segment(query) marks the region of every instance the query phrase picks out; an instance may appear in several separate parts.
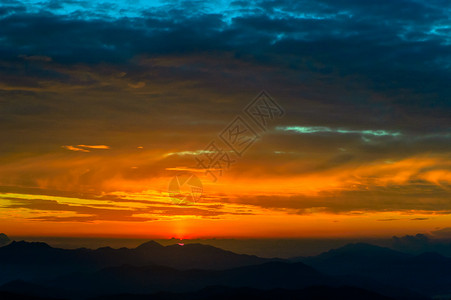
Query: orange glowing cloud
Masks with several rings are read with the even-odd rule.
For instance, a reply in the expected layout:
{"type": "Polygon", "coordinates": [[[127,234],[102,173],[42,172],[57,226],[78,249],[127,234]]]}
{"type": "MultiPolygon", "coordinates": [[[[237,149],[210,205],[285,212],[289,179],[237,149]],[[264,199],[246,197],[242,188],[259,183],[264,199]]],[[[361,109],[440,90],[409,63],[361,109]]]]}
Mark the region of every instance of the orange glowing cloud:
{"type": "Polygon", "coordinates": [[[72,146],[68,145],[64,145],[66,146],[62,146],[62,148],[72,151],[86,152],[90,152],[89,150],[85,149],[72,146]]]}
{"type": "Polygon", "coordinates": [[[110,147],[106,145],[78,145],[77,147],[87,148],[92,149],[110,149],[110,147]]]}
{"type": "Polygon", "coordinates": [[[105,145],[81,145],[73,146],[69,145],[65,145],[61,147],[63,148],[72,151],[86,152],[90,152],[89,148],[90,149],[101,149],[103,150],[110,149],[110,147],[105,145]]]}

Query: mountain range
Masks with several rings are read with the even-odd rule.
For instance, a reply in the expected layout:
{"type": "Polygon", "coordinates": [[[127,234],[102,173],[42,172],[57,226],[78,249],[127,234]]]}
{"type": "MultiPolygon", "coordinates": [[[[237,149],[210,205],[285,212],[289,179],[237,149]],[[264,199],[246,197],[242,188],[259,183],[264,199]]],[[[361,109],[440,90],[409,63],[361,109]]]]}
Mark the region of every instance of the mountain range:
{"type": "MultiPolygon", "coordinates": [[[[120,299],[121,295],[128,295],[134,299],[148,295],[153,295],[150,299],[175,299],[183,294],[187,297],[213,287],[215,291],[225,289],[227,295],[239,295],[249,293],[261,299],[276,291],[288,298],[291,292],[302,294],[308,299],[316,293],[311,287],[322,287],[332,291],[339,291],[335,300],[341,292],[360,294],[363,290],[376,299],[427,299],[434,296],[451,294],[451,259],[435,253],[426,253],[414,255],[368,244],[351,244],[311,257],[297,257],[292,259],[262,258],[255,256],[235,253],[210,246],[199,244],[194,244],[163,246],[153,241],[147,242],[133,249],[124,248],[114,249],[107,247],[94,250],[83,248],[72,250],[54,248],[44,243],[14,242],[0,248],[0,290],[5,297],[23,295],[53,299],[85,299],[95,297],[109,297],[113,299],[120,299]]],[[[210,299],[208,295],[202,294],[201,298],[210,299]]]]}

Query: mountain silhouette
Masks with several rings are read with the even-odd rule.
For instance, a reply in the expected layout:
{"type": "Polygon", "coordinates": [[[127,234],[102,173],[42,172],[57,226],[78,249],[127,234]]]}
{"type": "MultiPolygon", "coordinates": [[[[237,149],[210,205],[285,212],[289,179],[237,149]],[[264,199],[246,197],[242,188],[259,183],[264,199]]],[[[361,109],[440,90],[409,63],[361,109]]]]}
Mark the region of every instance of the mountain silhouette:
{"type": "Polygon", "coordinates": [[[138,251],[147,251],[157,249],[161,249],[165,247],[163,246],[157,242],[156,242],[152,240],[144,243],[135,248],[138,251]]]}
{"type": "Polygon", "coordinates": [[[6,245],[11,241],[7,235],[3,233],[0,233],[0,247],[6,245]]]}
{"type": "MultiPolygon", "coordinates": [[[[139,295],[133,294],[108,295],[91,298],[93,300],[193,300],[227,300],[231,299],[242,300],[256,299],[263,300],[271,300],[275,299],[284,300],[300,299],[307,300],[333,299],[340,300],[359,300],[363,299],[370,300],[394,300],[392,298],[358,288],[345,286],[341,287],[316,286],[295,290],[280,289],[264,290],[249,288],[231,288],[215,286],[203,289],[195,292],[181,293],[161,292],[153,294],[139,295]]],[[[0,299],[5,300],[57,300],[59,299],[48,297],[38,297],[29,295],[6,292],[0,292],[0,299]]]]}
{"type": "Polygon", "coordinates": [[[394,285],[411,290],[418,293],[433,296],[451,294],[451,259],[436,253],[425,253],[418,255],[413,255],[404,253],[387,248],[366,244],[360,243],[358,244],[350,244],[340,248],[331,250],[317,256],[304,258],[297,258],[293,260],[303,262],[327,274],[337,276],[345,276],[349,278],[356,278],[355,282],[363,279],[372,280],[389,285],[394,285]]]}
{"type": "Polygon", "coordinates": [[[405,259],[411,256],[411,255],[400,252],[387,248],[364,243],[357,243],[353,244],[349,244],[339,248],[330,250],[317,256],[310,257],[304,258],[306,257],[292,259],[292,261],[300,261],[316,267],[329,273],[337,275],[347,274],[354,271],[355,267],[358,269],[365,265],[372,264],[377,265],[380,263],[396,263],[397,261],[405,259]]]}
{"type": "Polygon", "coordinates": [[[197,244],[163,246],[153,241],[145,243],[134,249],[123,248],[117,249],[106,247],[94,250],[83,248],[73,250],[54,248],[44,243],[28,242],[22,241],[18,242],[14,241],[8,245],[0,248],[0,284],[17,279],[33,281],[37,278],[44,280],[75,272],[87,272],[99,270],[106,267],[119,266],[126,264],[136,266],[162,265],[180,269],[223,269],[243,266],[264,263],[272,260],[250,255],[238,254],[210,246],[197,244]]]}
{"type": "Polygon", "coordinates": [[[160,292],[170,292],[191,293],[212,286],[221,286],[229,288],[238,288],[245,287],[259,290],[280,289],[298,290],[313,286],[326,286],[330,287],[353,286],[397,299],[425,299],[423,295],[434,296],[451,294],[451,259],[435,253],[425,253],[415,256],[386,248],[363,243],[351,244],[311,257],[299,257],[292,260],[268,259],[250,255],[238,254],[211,246],[199,244],[176,245],[164,246],[151,240],[133,249],[124,248],[116,249],[105,247],[94,250],[83,248],[73,250],[54,248],[44,243],[13,242],[0,248],[0,291],[12,293],[22,293],[26,291],[32,296],[43,296],[53,298],[68,298],[117,294],[148,294],[160,292]]]}
{"type": "Polygon", "coordinates": [[[43,297],[28,295],[18,293],[2,292],[0,290],[0,299],[5,300],[62,300],[60,299],[59,299],[43,297]]]}
{"type": "MultiPolygon", "coordinates": [[[[302,263],[269,262],[259,265],[248,266],[224,270],[178,270],[173,268],[161,266],[152,266],[142,267],[126,265],[106,268],[95,272],[79,272],[63,276],[53,280],[42,282],[41,290],[55,291],[60,290],[67,291],[67,295],[84,295],[95,296],[107,294],[115,294],[132,293],[145,294],[165,291],[180,292],[193,292],[211,286],[242,287],[247,287],[259,289],[271,289],[278,288],[297,289],[315,285],[323,285],[334,286],[338,284],[335,279],[325,275],[302,263]]],[[[11,284],[7,284],[6,291],[18,291],[25,289],[19,286],[11,290],[11,284]]],[[[27,284],[22,284],[27,288],[27,284]]]]}
{"type": "Polygon", "coordinates": [[[63,299],[67,296],[67,292],[62,290],[58,288],[54,288],[44,287],[38,284],[30,283],[25,281],[19,280],[14,280],[0,287],[0,299],[5,299],[1,297],[1,293],[9,293],[23,298],[28,297],[40,297],[48,299],[63,299]]]}
{"type": "MultiPolygon", "coordinates": [[[[425,297],[411,292],[405,289],[400,289],[392,286],[380,284],[374,281],[356,280],[356,278],[342,278],[325,275],[302,263],[274,262],[269,262],[262,264],[224,270],[179,270],[162,266],[154,266],[140,267],[127,265],[106,268],[95,272],[79,272],[63,276],[53,280],[42,282],[39,288],[33,287],[37,292],[31,295],[62,295],[68,298],[78,298],[117,294],[147,294],[161,292],[191,293],[212,286],[221,286],[231,288],[247,287],[257,289],[300,289],[312,286],[326,286],[330,287],[351,286],[357,287],[387,296],[402,299],[425,299],[425,297]],[[39,293],[40,289],[46,293],[39,293]]],[[[29,284],[23,283],[23,287],[16,283],[12,287],[8,283],[6,290],[11,292],[29,290],[29,284]]]]}
{"type": "Polygon", "coordinates": [[[227,300],[234,299],[239,300],[243,299],[247,300],[251,299],[268,300],[278,299],[279,300],[290,300],[294,299],[313,300],[327,299],[344,300],[359,300],[363,299],[370,300],[388,300],[393,298],[386,297],[378,294],[361,289],[352,287],[338,287],[317,286],[294,290],[281,289],[263,290],[247,288],[209,287],[196,292],[186,293],[171,293],[165,292],[148,295],[137,295],[127,294],[111,296],[104,296],[95,298],[92,300],[146,300],[148,299],[157,300],[227,300]]]}

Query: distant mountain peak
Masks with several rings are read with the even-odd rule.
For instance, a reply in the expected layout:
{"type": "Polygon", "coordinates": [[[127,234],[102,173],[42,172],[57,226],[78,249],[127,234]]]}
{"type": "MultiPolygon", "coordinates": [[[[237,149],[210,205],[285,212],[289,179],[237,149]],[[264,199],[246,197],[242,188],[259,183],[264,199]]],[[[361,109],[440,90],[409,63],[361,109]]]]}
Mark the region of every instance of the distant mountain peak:
{"type": "Polygon", "coordinates": [[[104,246],[106,247],[101,247],[96,250],[100,251],[104,251],[107,250],[105,251],[115,250],[113,248],[109,246],[104,246]]]}
{"type": "Polygon", "coordinates": [[[373,258],[374,259],[386,259],[390,258],[392,259],[405,258],[410,256],[410,255],[388,248],[370,244],[366,243],[351,243],[339,248],[333,249],[319,255],[318,257],[323,259],[326,258],[338,258],[343,259],[344,255],[345,256],[356,258],[359,257],[363,259],[373,258]]]}
{"type": "Polygon", "coordinates": [[[140,250],[153,249],[158,248],[162,248],[163,246],[157,242],[156,242],[152,240],[147,242],[146,242],[142,244],[135,248],[135,249],[140,250]]]}
{"type": "Polygon", "coordinates": [[[3,233],[0,233],[0,246],[6,245],[11,241],[7,235],[3,233]]]}

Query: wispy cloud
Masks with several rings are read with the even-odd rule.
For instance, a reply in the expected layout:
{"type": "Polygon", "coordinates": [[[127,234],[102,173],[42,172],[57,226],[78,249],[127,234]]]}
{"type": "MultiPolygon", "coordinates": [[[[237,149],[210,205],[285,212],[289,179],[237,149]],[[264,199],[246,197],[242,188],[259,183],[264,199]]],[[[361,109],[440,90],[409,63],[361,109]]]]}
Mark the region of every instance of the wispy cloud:
{"type": "Polygon", "coordinates": [[[79,145],[75,146],[67,145],[63,145],[62,148],[73,151],[88,152],[90,152],[89,148],[90,149],[101,150],[105,150],[110,149],[110,147],[106,145],[79,145]]]}
{"type": "Polygon", "coordinates": [[[104,145],[78,145],[78,147],[93,149],[110,149],[110,146],[104,145]]]}
{"type": "Polygon", "coordinates": [[[64,145],[63,147],[62,145],[62,148],[72,151],[86,152],[90,152],[90,151],[86,149],[80,148],[73,146],[68,145],[64,145]]]}
{"type": "Polygon", "coordinates": [[[318,126],[287,126],[283,127],[278,127],[275,129],[282,131],[287,131],[294,132],[300,134],[328,133],[345,134],[357,134],[367,136],[389,136],[393,137],[402,136],[401,132],[396,131],[382,130],[368,130],[370,129],[364,130],[351,129],[339,128],[334,128],[318,126]]]}
{"type": "Polygon", "coordinates": [[[211,154],[215,153],[214,151],[204,150],[196,150],[192,151],[185,151],[171,152],[166,154],[166,156],[178,155],[181,156],[189,155],[192,156],[206,154],[211,154]]]}

